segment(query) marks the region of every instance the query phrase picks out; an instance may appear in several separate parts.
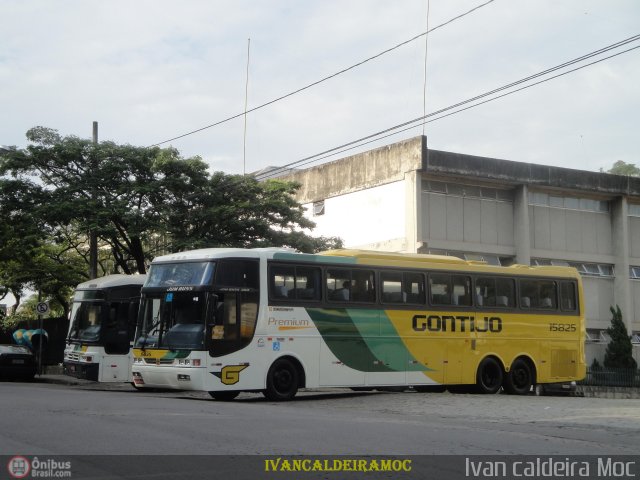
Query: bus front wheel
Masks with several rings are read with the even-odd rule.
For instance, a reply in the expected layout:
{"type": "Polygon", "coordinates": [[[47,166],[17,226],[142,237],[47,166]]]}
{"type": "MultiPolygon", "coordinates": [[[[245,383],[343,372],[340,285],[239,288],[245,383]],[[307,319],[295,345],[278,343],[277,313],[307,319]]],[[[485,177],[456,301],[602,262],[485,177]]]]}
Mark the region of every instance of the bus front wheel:
{"type": "Polygon", "coordinates": [[[529,394],[532,386],[535,383],[533,371],[531,365],[524,358],[517,358],[512,364],[509,372],[505,378],[504,383],[504,389],[506,393],[516,395],[522,395],[529,394]]]}
{"type": "Polygon", "coordinates": [[[296,367],[290,360],[282,358],[273,363],[267,375],[267,388],[263,393],[266,398],[273,401],[283,401],[292,399],[297,393],[299,386],[299,373],[296,367]]]}
{"type": "Polygon", "coordinates": [[[502,386],[504,376],[502,367],[496,359],[491,357],[486,357],[480,364],[477,371],[476,382],[476,386],[478,393],[487,394],[494,394],[498,392],[502,386]]]}

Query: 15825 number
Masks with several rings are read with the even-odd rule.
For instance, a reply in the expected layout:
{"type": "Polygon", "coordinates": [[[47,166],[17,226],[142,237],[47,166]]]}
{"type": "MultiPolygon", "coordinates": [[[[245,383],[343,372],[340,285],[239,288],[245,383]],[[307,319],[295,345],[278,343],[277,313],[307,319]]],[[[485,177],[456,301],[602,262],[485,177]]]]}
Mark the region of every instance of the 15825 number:
{"type": "Polygon", "coordinates": [[[549,325],[549,329],[550,331],[559,332],[575,332],[576,330],[576,325],[574,324],[554,323],[550,323],[549,325]]]}

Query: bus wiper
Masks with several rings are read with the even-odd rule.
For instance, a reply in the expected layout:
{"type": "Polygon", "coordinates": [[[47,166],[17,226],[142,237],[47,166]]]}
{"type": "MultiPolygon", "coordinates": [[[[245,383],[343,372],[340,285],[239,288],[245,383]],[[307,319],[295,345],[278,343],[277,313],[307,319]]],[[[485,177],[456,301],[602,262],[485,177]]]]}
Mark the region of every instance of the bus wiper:
{"type": "Polygon", "coordinates": [[[141,342],[141,350],[144,352],[146,348],[147,343],[150,333],[151,332],[157,327],[160,322],[160,318],[158,318],[158,320],[151,325],[147,333],[146,333],[140,338],[144,337],[141,342]]]}

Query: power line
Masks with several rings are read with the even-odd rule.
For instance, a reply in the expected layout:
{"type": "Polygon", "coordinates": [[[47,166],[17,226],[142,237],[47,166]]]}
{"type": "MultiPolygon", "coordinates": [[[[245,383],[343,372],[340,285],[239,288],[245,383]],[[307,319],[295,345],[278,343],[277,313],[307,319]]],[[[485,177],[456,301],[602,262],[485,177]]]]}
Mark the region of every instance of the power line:
{"type": "Polygon", "coordinates": [[[278,176],[290,168],[311,164],[335,155],[403,132],[419,126],[414,124],[431,117],[437,117],[422,123],[429,123],[444,118],[504,97],[563,76],[639,48],[640,46],[633,47],[575,68],[482,101],[451,112],[449,111],[476,101],[486,97],[548,74],[561,69],[630,43],[640,39],[640,34],[624,40],[546,70],[482,94],[411,120],[347,143],[274,169],[256,177],[259,181],[278,176]]]}
{"type": "Polygon", "coordinates": [[[395,50],[412,42],[472,13],[477,10],[495,1],[496,0],[488,0],[488,1],[469,10],[433,28],[411,38],[368,58],[323,78],[284,95],[280,96],[262,104],[250,109],[215,122],[205,126],[171,138],[153,144],[148,147],[158,146],[205,130],[222,124],[238,118],[263,108],[304,91],[347,72],[365,64],[395,50]]]}

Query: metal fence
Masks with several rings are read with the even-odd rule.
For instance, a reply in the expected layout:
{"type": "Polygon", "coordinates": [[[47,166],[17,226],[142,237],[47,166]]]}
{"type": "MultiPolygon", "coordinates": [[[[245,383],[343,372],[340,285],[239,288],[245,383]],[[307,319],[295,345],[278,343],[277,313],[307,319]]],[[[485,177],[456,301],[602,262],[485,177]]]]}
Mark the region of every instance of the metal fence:
{"type": "Polygon", "coordinates": [[[578,385],[599,386],[626,387],[640,387],[640,370],[635,369],[623,369],[601,368],[595,369],[591,368],[587,368],[587,373],[585,378],[581,381],[577,382],[578,385]]]}

